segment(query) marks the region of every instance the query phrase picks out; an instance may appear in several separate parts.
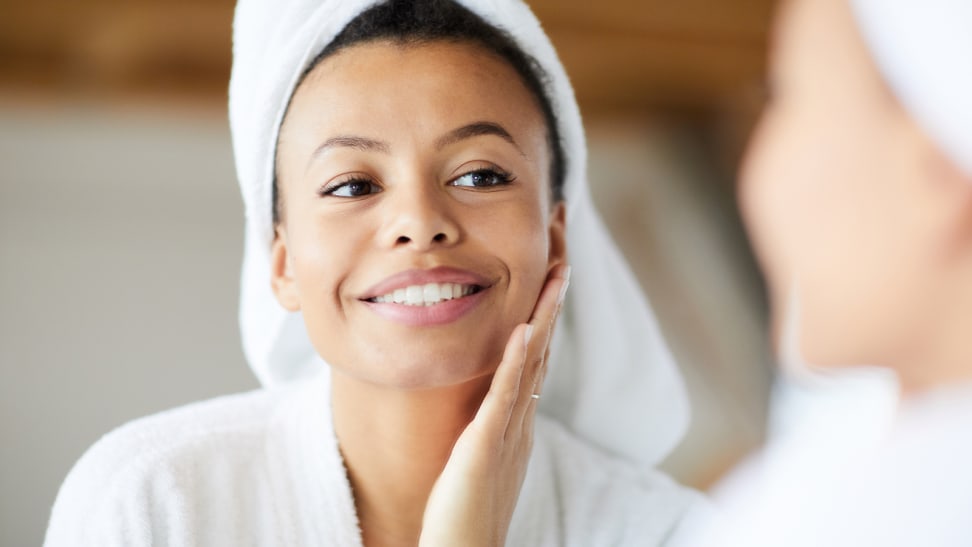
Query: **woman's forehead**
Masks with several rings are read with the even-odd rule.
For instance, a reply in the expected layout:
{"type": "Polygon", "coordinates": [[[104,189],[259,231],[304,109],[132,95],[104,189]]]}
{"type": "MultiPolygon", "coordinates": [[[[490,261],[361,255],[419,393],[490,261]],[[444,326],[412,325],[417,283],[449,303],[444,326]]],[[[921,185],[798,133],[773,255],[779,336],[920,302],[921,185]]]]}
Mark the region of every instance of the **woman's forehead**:
{"type": "Polygon", "coordinates": [[[351,46],[321,61],[308,75],[296,91],[281,132],[281,141],[291,140],[297,132],[319,134],[333,132],[381,133],[383,140],[394,140],[394,135],[420,132],[438,134],[475,121],[486,121],[499,124],[524,145],[537,138],[543,146],[546,131],[539,105],[513,68],[497,56],[473,44],[446,42],[406,44],[383,41],[351,46]]]}

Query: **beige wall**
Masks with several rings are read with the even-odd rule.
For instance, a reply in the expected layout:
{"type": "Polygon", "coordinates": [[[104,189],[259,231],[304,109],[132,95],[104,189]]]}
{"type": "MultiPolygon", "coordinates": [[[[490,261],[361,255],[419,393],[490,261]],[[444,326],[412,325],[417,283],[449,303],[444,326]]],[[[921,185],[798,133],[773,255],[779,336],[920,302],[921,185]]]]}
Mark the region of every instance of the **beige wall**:
{"type": "Polygon", "coordinates": [[[226,125],[222,120],[185,114],[28,109],[9,106],[0,108],[0,354],[0,454],[0,545],[39,545],[57,486],[82,451],[102,434],[132,418],[202,398],[256,387],[242,359],[236,323],[237,280],[241,246],[242,206],[235,185],[226,125]]]}

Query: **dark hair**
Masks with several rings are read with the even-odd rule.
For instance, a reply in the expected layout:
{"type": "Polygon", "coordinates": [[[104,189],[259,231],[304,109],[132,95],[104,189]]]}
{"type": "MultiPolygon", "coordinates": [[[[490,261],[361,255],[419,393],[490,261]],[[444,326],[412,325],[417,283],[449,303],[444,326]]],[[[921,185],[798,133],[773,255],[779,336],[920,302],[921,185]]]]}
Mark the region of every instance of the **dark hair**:
{"type": "MultiPolygon", "coordinates": [[[[548,76],[536,60],[522,51],[508,33],[491,25],[476,14],[452,0],[388,0],[364,11],[352,20],[313,60],[301,75],[295,89],[320,62],[346,48],[368,42],[387,40],[403,45],[413,45],[441,41],[476,44],[497,55],[511,65],[537,100],[546,123],[551,154],[550,174],[552,195],[555,202],[563,200],[563,190],[566,167],[566,160],[553,107],[545,92],[548,76]]],[[[275,164],[273,186],[273,221],[275,226],[279,221],[279,195],[275,164]]]]}

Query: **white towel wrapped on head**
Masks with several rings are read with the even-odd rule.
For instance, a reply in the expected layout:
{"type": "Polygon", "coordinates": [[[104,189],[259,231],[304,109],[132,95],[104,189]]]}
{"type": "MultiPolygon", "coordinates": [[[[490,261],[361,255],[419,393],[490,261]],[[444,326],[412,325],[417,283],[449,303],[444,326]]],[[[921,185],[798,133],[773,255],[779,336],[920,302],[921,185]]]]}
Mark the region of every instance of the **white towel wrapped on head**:
{"type": "Polygon", "coordinates": [[[972,176],[972,82],[972,4],[967,0],[850,0],[858,27],[883,77],[905,108],[932,137],[952,161],[967,174],[972,176]]]}

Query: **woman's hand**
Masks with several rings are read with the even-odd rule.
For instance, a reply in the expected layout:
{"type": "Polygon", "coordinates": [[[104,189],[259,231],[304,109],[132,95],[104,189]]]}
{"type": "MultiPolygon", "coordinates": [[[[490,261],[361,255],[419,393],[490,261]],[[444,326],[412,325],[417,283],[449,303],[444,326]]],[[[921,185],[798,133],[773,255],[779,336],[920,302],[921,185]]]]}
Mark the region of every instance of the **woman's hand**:
{"type": "Polygon", "coordinates": [[[529,322],[517,326],[511,335],[488,392],[476,415],[457,440],[447,464],[432,490],[425,510],[420,545],[424,547],[463,546],[503,546],[525,474],[532,446],[534,419],[538,398],[545,374],[550,342],[567,287],[570,268],[562,265],[553,271],[544,286],[529,322]]]}

